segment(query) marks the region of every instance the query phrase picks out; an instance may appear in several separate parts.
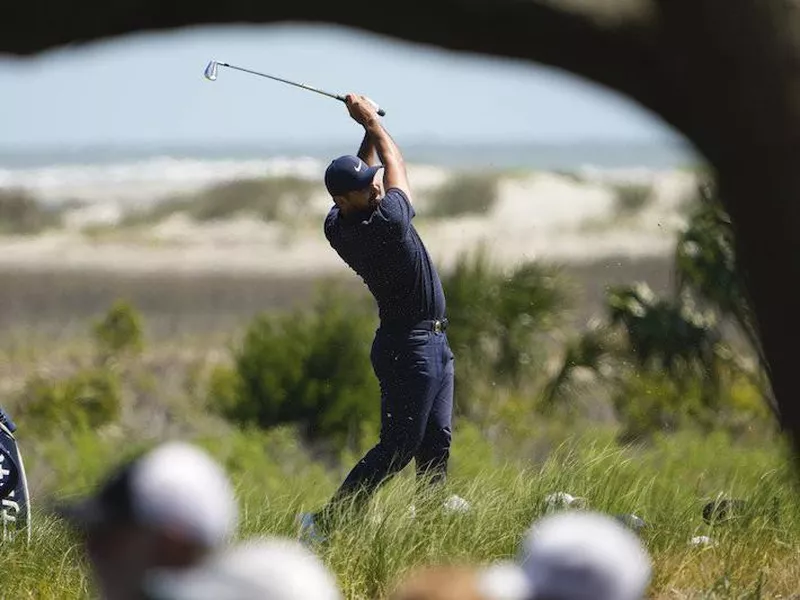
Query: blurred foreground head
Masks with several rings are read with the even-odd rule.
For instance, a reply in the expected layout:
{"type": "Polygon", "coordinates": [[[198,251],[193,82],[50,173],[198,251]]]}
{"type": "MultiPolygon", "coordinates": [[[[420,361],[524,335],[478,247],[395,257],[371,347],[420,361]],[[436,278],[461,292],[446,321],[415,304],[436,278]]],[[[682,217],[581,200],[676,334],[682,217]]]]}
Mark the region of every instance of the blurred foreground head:
{"type": "Polygon", "coordinates": [[[526,575],[518,563],[508,560],[495,562],[485,566],[471,565],[436,565],[417,568],[401,580],[388,600],[529,600],[530,586],[526,575]]]}
{"type": "Polygon", "coordinates": [[[520,562],[530,587],[528,594],[529,600],[639,600],[644,597],[651,575],[651,561],[646,549],[635,534],[611,517],[597,513],[568,511],[546,517],[536,522],[527,532],[520,549],[520,562]]]}
{"type": "Polygon", "coordinates": [[[238,510],[232,485],[221,467],[203,451],[191,445],[174,442],[160,446],[114,471],[95,494],[77,501],[56,506],[55,511],[82,534],[94,578],[102,597],[108,600],[123,600],[143,598],[140,590],[146,570],[154,568],[184,569],[192,566],[229,541],[236,529],[238,510]]]}
{"type": "Polygon", "coordinates": [[[477,570],[467,566],[457,565],[437,565],[417,568],[403,578],[390,596],[389,600],[491,600],[482,594],[477,570]]]}
{"type": "Polygon", "coordinates": [[[265,537],[245,541],[227,548],[190,570],[179,572],[165,570],[150,571],[145,586],[149,600],[341,600],[341,595],[335,578],[318,557],[295,540],[275,537],[265,537]]]}

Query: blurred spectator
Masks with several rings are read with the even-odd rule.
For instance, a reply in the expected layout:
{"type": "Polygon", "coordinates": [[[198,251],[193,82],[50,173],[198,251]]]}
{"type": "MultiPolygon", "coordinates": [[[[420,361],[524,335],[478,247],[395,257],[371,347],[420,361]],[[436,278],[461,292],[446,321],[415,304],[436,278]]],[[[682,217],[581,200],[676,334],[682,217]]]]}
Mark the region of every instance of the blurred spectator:
{"type": "Polygon", "coordinates": [[[82,534],[94,581],[102,598],[109,600],[127,600],[144,598],[141,588],[145,572],[150,568],[184,569],[195,565],[209,554],[228,542],[235,532],[238,518],[238,509],[232,485],[221,467],[203,451],[188,444],[174,442],[162,445],[115,470],[95,494],[77,501],[61,503],[54,510],[82,534]]]}
{"type": "Polygon", "coordinates": [[[526,574],[519,564],[510,560],[496,562],[480,569],[479,574],[479,587],[483,597],[489,600],[527,600],[530,595],[530,585],[526,574]]]}
{"type": "Polygon", "coordinates": [[[390,596],[388,600],[491,600],[481,593],[478,569],[463,565],[438,565],[417,568],[401,580],[390,596]]]}
{"type": "Polygon", "coordinates": [[[639,600],[644,597],[651,575],[651,563],[649,555],[637,535],[613,518],[598,513],[581,511],[567,511],[548,516],[534,523],[525,535],[520,548],[520,564],[530,583],[529,600],[639,600]]]}
{"type": "Polygon", "coordinates": [[[224,550],[191,570],[179,573],[167,571],[150,571],[145,586],[149,600],[341,600],[341,595],[335,578],[318,557],[295,540],[271,537],[248,540],[224,550]]]}

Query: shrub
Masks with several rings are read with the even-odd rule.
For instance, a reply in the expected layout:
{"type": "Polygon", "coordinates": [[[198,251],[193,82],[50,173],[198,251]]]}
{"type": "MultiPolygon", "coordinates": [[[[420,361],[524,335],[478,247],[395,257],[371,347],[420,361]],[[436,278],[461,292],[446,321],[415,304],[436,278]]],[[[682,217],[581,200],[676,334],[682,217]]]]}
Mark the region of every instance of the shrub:
{"type": "Polygon", "coordinates": [[[307,205],[314,190],[318,186],[315,182],[291,176],[233,181],[221,184],[201,194],[189,213],[197,220],[204,221],[222,218],[236,214],[251,214],[267,221],[274,221],[299,212],[307,205]]]}
{"type": "Polygon", "coordinates": [[[59,209],[45,206],[25,190],[17,189],[0,190],[0,233],[27,235],[39,233],[47,229],[62,226],[62,215],[59,209]]]}
{"type": "Polygon", "coordinates": [[[183,195],[162,201],[148,210],[133,213],[126,216],[120,224],[129,226],[156,223],[176,213],[182,212],[198,221],[218,220],[243,215],[252,215],[265,221],[292,220],[307,207],[313,193],[318,186],[315,182],[292,176],[282,176],[257,179],[244,179],[224,182],[194,194],[183,195]]]}
{"type": "Polygon", "coordinates": [[[670,299],[657,297],[646,284],[612,286],[607,293],[608,323],[587,331],[567,348],[562,366],[545,388],[545,400],[550,404],[565,397],[574,387],[570,385],[573,373],[579,369],[585,369],[611,388],[613,405],[622,427],[621,437],[627,441],[648,437],[657,432],[673,432],[686,427],[700,428],[706,431],[718,429],[739,435],[756,425],[763,430],[766,423],[767,408],[762,399],[759,403],[760,383],[746,369],[722,340],[714,319],[699,313],[686,298],[670,299]]]}
{"type": "MultiPolygon", "coordinates": [[[[480,249],[475,255],[460,257],[453,271],[442,278],[447,298],[450,325],[448,335],[459,366],[456,376],[462,384],[466,373],[471,378],[488,380],[500,383],[521,384],[534,367],[540,366],[546,354],[541,338],[543,334],[559,326],[569,305],[569,289],[567,281],[556,267],[532,262],[524,263],[508,272],[495,268],[490,262],[484,250],[480,249]]],[[[469,387],[456,384],[460,404],[469,412],[469,387]]]]}
{"type": "Polygon", "coordinates": [[[143,345],[142,318],[140,314],[132,305],[125,301],[119,300],[112,305],[104,317],[93,325],[93,335],[99,354],[103,359],[123,353],[135,353],[141,351],[143,345]]]}
{"type": "Polygon", "coordinates": [[[646,437],[658,431],[673,432],[686,425],[700,425],[705,413],[702,409],[702,391],[696,380],[684,380],[680,386],[676,384],[675,379],[662,371],[652,370],[647,371],[637,370],[624,379],[613,395],[612,400],[622,427],[620,436],[623,441],[632,441],[646,437]]]}
{"type": "Polygon", "coordinates": [[[714,374],[714,368],[720,352],[724,347],[714,316],[697,311],[691,302],[658,297],[645,282],[632,285],[619,285],[608,288],[606,301],[610,324],[619,326],[626,334],[630,357],[643,367],[652,367],[665,370],[674,376],[681,376],[687,369],[705,373],[711,378],[714,374]]]}
{"type": "Polygon", "coordinates": [[[653,191],[652,186],[648,184],[632,183],[621,183],[614,186],[616,194],[616,209],[618,213],[625,214],[635,214],[653,201],[653,191]]]}
{"type": "Polygon", "coordinates": [[[427,203],[427,215],[434,218],[449,217],[473,214],[484,214],[492,208],[498,199],[499,193],[499,178],[497,174],[481,172],[473,173],[468,172],[452,176],[448,181],[432,192],[427,203]]]}
{"type": "Polygon", "coordinates": [[[584,330],[565,343],[562,354],[562,359],[555,373],[544,386],[541,393],[541,410],[548,412],[559,404],[571,408],[578,396],[585,391],[591,391],[594,396],[599,391],[598,384],[602,378],[611,380],[618,378],[620,370],[616,360],[620,354],[620,337],[606,324],[598,320],[592,320],[584,330]]]}
{"type": "Polygon", "coordinates": [[[257,316],[248,327],[241,343],[234,352],[232,369],[218,368],[212,375],[209,391],[210,406],[233,422],[269,428],[282,424],[299,424],[308,438],[329,440],[340,448],[357,442],[363,426],[377,421],[379,417],[379,388],[371,367],[370,352],[374,323],[360,299],[341,293],[333,287],[324,286],[311,310],[296,310],[288,314],[265,314],[257,316]]]}
{"type": "Polygon", "coordinates": [[[708,433],[715,431],[725,431],[734,435],[742,435],[754,427],[762,432],[770,428],[770,414],[757,385],[742,374],[726,379],[725,385],[721,386],[713,404],[709,404],[702,377],[685,377],[679,380],[665,371],[649,369],[632,371],[622,379],[613,396],[613,401],[622,429],[620,435],[623,442],[649,438],[658,432],[673,433],[680,430],[693,429],[708,433]]]}
{"type": "Polygon", "coordinates": [[[94,429],[114,421],[119,417],[121,405],[121,395],[119,381],[113,372],[103,369],[89,369],[79,371],[70,377],[63,380],[52,380],[38,375],[29,379],[22,393],[23,399],[20,403],[19,413],[20,421],[32,430],[42,433],[65,427],[84,427],[94,429]]]}

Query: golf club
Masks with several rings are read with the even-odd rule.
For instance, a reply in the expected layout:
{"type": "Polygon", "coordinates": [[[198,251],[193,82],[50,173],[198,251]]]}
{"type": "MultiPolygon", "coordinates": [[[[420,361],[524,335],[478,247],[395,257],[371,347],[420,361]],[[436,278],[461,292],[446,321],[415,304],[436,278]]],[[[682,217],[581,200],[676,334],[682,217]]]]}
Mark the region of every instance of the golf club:
{"type": "MultiPolygon", "coordinates": [[[[226,63],[212,60],[207,66],[204,72],[205,78],[211,81],[216,81],[218,74],[218,67],[221,66],[268,78],[304,89],[315,92],[319,94],[345,102],[346,100],[344,96],[324,91],[305,84],[294,82],[275,76],[266,74],[240,67],[226,63]]],[[[370,100],[377,110],[377,115],[382,116],[386,115],[385,111],[372,101],[370,100]]]]}

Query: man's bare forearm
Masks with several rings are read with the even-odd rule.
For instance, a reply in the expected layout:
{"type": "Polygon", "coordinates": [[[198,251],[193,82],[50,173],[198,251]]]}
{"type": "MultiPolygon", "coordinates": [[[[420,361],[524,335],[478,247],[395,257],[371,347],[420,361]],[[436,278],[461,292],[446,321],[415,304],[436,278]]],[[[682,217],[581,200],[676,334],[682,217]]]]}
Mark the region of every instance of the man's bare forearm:
{"type": "Polygon", "coordinates": [[[364,124],[366,135],[370,140],[377,153],[381,163],[385,165],[390,162],[393,162],[399,166],[403,166],[403,158],[399,148],[377,118],[375,118],[364,124]]]}
{"type": "Polygon", "coordinates": [[[386,189],[395,188],[401,190],[411,203],[411,193],[403,157],[397,145],[376,117],[363,122],[365,129],[376,149],[381,163],[385,166],[383,182],[386,189]]]}
{"type": "Polygon", "coordinates": [[[362,159],[367,165],[372,166],[378,164],[378,159],[374,143],[370,134],[365,130],[364,136],[356,156],[362,159]]]}

